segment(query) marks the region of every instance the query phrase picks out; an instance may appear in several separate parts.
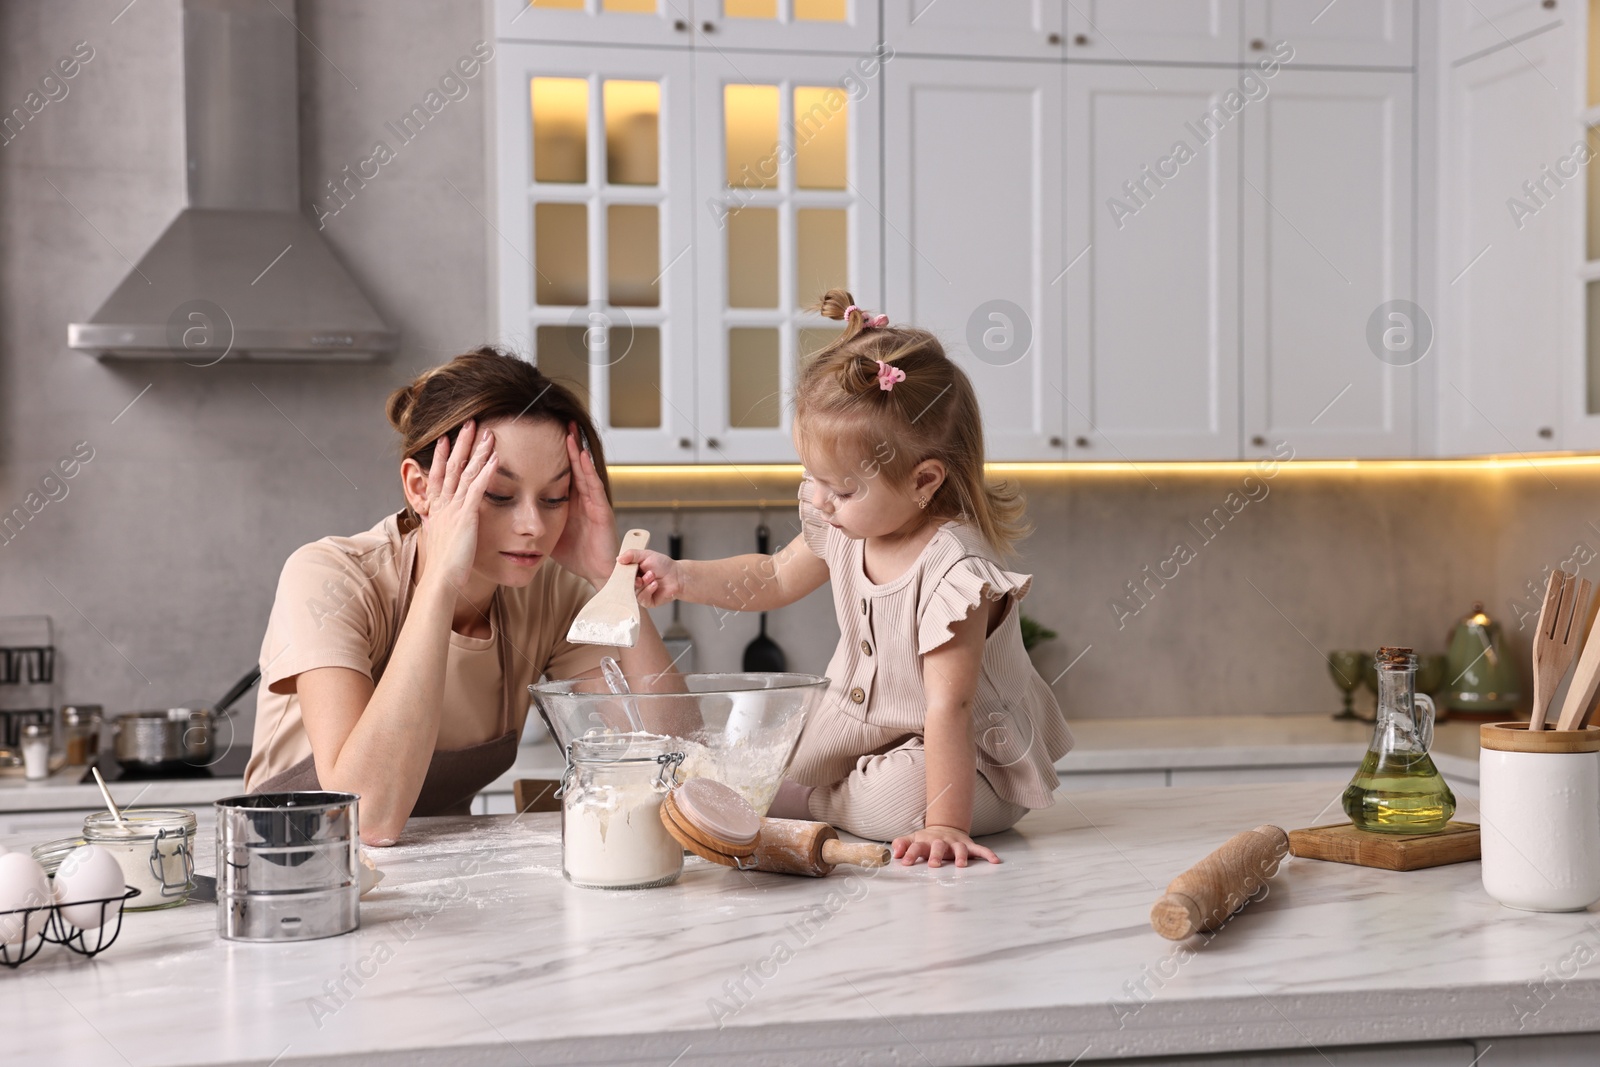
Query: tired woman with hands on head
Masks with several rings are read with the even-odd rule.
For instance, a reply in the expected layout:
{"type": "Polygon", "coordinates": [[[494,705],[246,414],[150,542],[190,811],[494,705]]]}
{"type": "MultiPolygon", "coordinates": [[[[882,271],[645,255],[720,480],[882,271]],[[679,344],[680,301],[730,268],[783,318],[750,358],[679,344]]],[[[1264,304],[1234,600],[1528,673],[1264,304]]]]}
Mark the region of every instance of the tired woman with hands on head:
{"type": "Polygon", "coordinates": [[[263,685],[245,788],[253,793],[328,788],[361,794],[361,838],[370,845],[392,844],[411,815],[467,814],[476,793],[511,767],[530,703],[527,686],[542,676],[560,680],[597,672],[601,655],[614,653],[629,674],[666,671],[670,660],[647,615],[635,648],[613,649],[568,642],[571,620],[613,571],[618,543],[601,446],[590,418],[574,394],[517,357],[483,347],[427,372],[391,396],[387,414],[402,437],[400,479],[407,507],[360,535],[324,538],[298,549],[285,564],[261,653],[263,685]]]}

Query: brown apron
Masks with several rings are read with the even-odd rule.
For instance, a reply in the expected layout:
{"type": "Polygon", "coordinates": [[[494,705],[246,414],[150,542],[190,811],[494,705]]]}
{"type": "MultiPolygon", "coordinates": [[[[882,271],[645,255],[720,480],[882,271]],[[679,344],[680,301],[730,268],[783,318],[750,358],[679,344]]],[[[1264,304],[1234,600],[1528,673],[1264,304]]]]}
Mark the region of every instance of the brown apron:
{"type": "MultiPolygon", "coordinates": [[[[512,726],[515,695],[510,660],[510,639],[498,590],[490,604],[502,677],[502,703],[499,724],[502,733],[487,742],[451,750],[436,750],[431,759],[420,791],[410,816],[469,815],[471,802],[482,789],[513,766],[520,740],[512,726]]],[[[259,784],[256,794],[321,789],[312,755],[259,784]]],[[[397,638],[409,607],[417,537],[413,531],[402,536],[401,573],[407,576],[396,604],[392,632],[397,638]]],[[[393,647],[374,671],[374,684],[381,678],[393,647]]]]}

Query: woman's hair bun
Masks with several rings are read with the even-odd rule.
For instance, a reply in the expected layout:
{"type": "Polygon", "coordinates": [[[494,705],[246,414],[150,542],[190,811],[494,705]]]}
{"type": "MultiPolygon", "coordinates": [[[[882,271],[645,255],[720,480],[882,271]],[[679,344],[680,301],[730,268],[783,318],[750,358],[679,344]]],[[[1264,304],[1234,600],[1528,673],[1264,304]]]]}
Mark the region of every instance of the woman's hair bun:
{"type": "Polygon", "coordinates": [[[409,435],[411,416],[416,400],[420,381],[398,388],[391,393],[387,401],[386,408],[387,417],[392,426],[404,437],[409,435]]]}

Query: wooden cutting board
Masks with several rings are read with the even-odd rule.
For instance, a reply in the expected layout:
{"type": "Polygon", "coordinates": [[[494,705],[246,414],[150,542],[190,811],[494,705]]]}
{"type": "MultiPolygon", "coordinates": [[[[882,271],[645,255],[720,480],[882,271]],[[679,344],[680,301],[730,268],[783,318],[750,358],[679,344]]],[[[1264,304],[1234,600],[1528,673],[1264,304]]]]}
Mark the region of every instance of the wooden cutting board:
{"type": "Polygon", "coordinates": [[[1390,835],[1361,830],[1348,822],[1291,831],[1289,835],[1290,853],[1296,857],[1330,861],[1397,871],[1407,871],[1480,859],[1480,834],[1478,824],[1452,821],[1441,832],[1418,835],[1390,835]]]}

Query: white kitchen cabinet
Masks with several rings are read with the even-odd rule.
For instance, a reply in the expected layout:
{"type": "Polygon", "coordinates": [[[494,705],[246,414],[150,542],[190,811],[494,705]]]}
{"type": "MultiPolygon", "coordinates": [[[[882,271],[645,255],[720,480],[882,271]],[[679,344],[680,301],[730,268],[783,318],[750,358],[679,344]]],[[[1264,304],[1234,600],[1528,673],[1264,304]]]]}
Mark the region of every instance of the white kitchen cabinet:
{"type": "Polygon", "coordinates": [[[575,385],[587,401],[613,459],[687,460],[692,458],[695,367],[691,131],[690,53],[663,49],[618,49],[501,43],[495,64],[500,96],[497,112],[496,211],[501,338],[532,357],[546,373],[575,385]]]}
{"type": "Polygon", "coordinates": [[[1416,329],[1409,306],[1378,310],[1392,300],[1414,303],[1412,78],[1409,73],[1285,70],[1269,82],[1270,91],[1243,114],[1243,342],[1245,457],[1270,456],[1281,441],[1292,445],[1295,457],[1407,457],[1414,454],[1415,348],[1404,346],[1404,331],[1416,329]],[[1378,336],[1393,338],[1380,360],[1372,346],[1373,316],[1381,319],[1378,336]]]}
{"type": "Polygon", "coordinates": [[[1065,1],[1061,0],[984,0],[980,4],[967,0],[883,0],[884,41],[898,54],[1055,59],[1061,58],[1065,1]]]}
{"type": "Polygon", "coordinates": [[[566,42],[601,44],[652,45],[687,48],[692,45],[694,30],[692,0],[492,0],[495,37],[500,41],[538,43],[566,42]]]}
{"type": "MultiPolygon", "coordinates": [[[[1563,25],[1475,58],[1444,65],[1439,118],[1439,225],[1437,303],[1430,311],[1436,328],[1438,452],[1443,455],[1545,451],[1563,446],[1562,375],[1577,324],[1575,265],[1584,179],[1576,176],[1559,187],[1544,177],[1583,135],[1572,94],[1574,33],[1563,25]],[[1546,189],[1535,201],[1523,183],[1542,182],[1546,189]]],[[[1446,54],[1472,55],[1458,33],[1444,42],[1446,54]]]]}
{"type": "MultiPolygon", "coordinates": [[[[1118,62],[1237,63],[1241,55],[1241,0],[1070,0],[1067,11],[1066,54],[1069,60],[1095,60],[1118,62]]],[[[1153,84],[1164,85],[1163,72],[1157,68],[1142,72],[1153,84]]]]}
{"type": "Polygon", "coordinates": [[[934,331],[974,384],[983,414],[988,458],[999,460],[1061,459],[1063,390],[1061,379],[1062,313],[1062,173],[1061,64],[1006,61],[960,61],[898,57],[885,70],[885,252],[889,317],[934,331]]]}
{"type": "Polygon", "coordinates": [[[693,9],[696,47],[715,51],[728,48],[776,51],[820,51],[844,53],[870,53],[877,44],[880,31],[880,0],[669,0],[680,10],[693,9]]]}
{"type": "Polygon", "coordinates": [[[1273,49],[1285,41],[1293,50],[1291,66],[1350,66],[1404,68],[1413,67],[1416,14],[1415,0],[1265,0],[1245,0],[1245,60],[1272,53],[1273,49]]]}
{"type": "Polygon", "coordinates": [[[1068,457],[1075,460],[1234,459],[1239,457],[1239,278],[1241,129],[1238,115],[1225,123],[1206,120],[1238,82],[1236,68],[1163,68],[1158,88],[1136,66],[1068,64],[1066,78],[1066,268],[1067,312],[1065,393],[1068,457]]]}
{"type": "Polygon", "coordinates": [[[1470,2],[1444,2],[1438,4],[1443,58],[1450,64],[1468,61],[1488,52],[1519,46],[1524,39],[1539,35],[1561,24],[1570,24],[1585,0],[1470,0],[1470,2]]]}
{"type": "Polygon", "coordinates": [[[830,287],[848,288],[863,308],[881,307],[880,111],[876,68],[870,82],[854,81],[834,57],[752,53],[730,55],[696,53],[696,265],[698,316],[696,437],[702,462],[794,462],[790,401],[800,361],[836,336],[841,325],[806,309],[830,287]]]}

